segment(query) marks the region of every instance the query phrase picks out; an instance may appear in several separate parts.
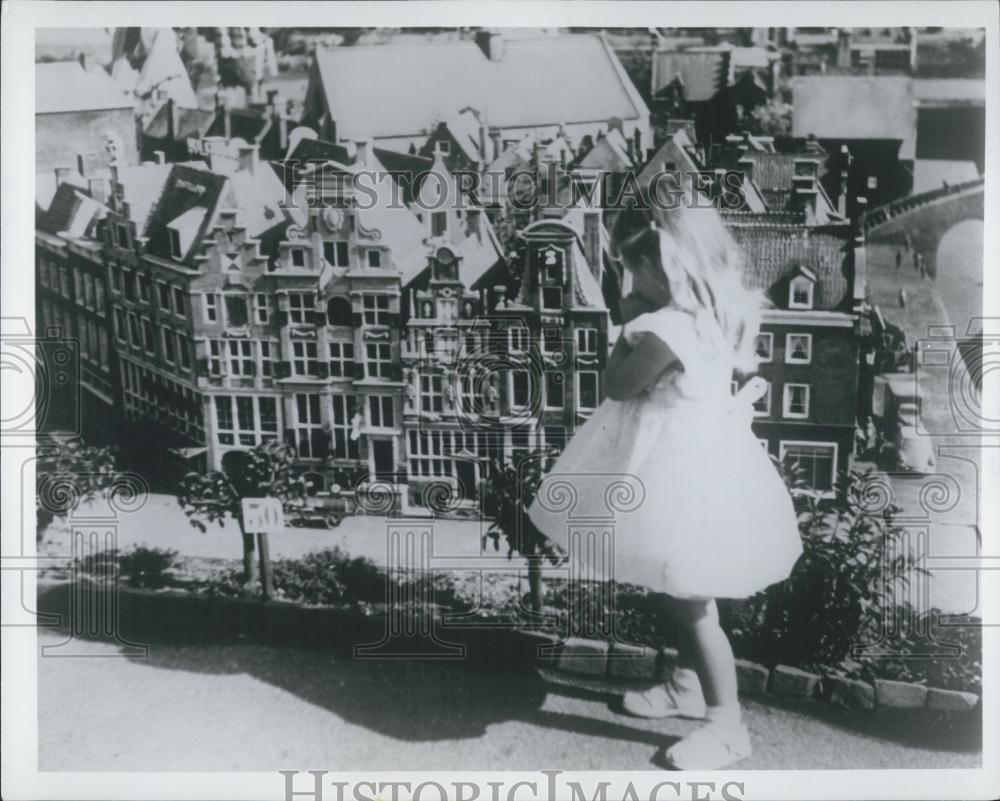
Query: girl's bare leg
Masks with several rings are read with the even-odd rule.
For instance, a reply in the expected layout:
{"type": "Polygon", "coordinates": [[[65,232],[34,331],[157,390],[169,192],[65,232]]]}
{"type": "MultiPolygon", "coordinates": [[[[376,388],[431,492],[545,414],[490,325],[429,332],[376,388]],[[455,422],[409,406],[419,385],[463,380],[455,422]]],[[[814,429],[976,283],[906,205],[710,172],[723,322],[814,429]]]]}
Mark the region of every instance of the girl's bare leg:
{"type": "Polygon", "coordinates": [[[737,704],[737,685],[734,659],[731,646],[719,623],[717,607],[714,600],[691,600],[671,599],[671,609],[678,623],[680,634],[679,664],[683,667],[691,667],[698,673],[708,707],[728,706],[737,704]]]}
{"type": "Polygon", "coordinates": [[[682,769],[718,769],[747,757],[752,751],[746,730],[741,721],[734,659],[731,646],[719,624],[717,607],[714,600],[690,600],[672,599],[671,607],[681,631],[681,647],[687,649],[689,658],[698,674],[706,702],[705,725],[669,748],[666,753],[667,761],[674,767],[682,769]]]}

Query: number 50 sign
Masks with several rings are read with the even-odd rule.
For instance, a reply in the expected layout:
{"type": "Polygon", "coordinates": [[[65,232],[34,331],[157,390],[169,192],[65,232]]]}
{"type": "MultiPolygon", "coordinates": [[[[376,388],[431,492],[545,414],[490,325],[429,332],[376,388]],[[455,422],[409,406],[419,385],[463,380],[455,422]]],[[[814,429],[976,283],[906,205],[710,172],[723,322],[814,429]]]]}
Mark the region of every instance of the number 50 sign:
{"type": "Polygon", "coordinates": [[[242,499],[242,511],[244,531],[249,534],[278,532],[284,528],[284,519],[282,503],[279,499],[267,497],[242,499]]]}

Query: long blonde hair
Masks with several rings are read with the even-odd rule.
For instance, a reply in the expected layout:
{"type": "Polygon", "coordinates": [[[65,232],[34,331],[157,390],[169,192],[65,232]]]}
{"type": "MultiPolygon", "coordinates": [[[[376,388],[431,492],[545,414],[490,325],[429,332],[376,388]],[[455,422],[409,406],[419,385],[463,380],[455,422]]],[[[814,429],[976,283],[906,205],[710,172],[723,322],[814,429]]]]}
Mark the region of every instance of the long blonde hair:
{"type": "Polygon", "coordinates": [[[627,269],[636,270],[644,257],[654,267],[653,277],[669,294],[671,306],[694,315],[697,329],[706,340],[712,337],[712,329],[720,335],[737,370],[744,373],[755,372],[757,365],[754,343],[760,327],[761,293],[747,289],[743,282],[743,254],[725,227],[718,212],[702,198],[698,198],[700,205],[695,205],[696,193],[689,183],[672,203],[654,202],[640,194],[640,203],[618,212],[612,228],[611,245],[613,255],[620,259],[627,269]]]}

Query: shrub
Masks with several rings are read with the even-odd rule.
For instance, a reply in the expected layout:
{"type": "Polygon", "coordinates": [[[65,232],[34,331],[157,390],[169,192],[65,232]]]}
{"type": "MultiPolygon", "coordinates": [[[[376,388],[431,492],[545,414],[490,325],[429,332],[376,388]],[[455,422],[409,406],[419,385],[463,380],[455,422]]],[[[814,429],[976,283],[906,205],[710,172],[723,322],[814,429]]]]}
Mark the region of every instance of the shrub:
{"type": "Polygon", "coordinates": [[[891,524],[890,509],[885,514],[871,510],[871,490],[878,485],[869,472],[852,471],[838,482],[833,499],[823,499],[805,488],[798,474],[785,472],[795,500],[804,551],[789,578],[742,602],[723,603],[723,623],[730,632],[735,648],[749,657],[772,664],[836,663],[848,658],[852,647],[872,640],[885,615],[893,609],[900,589],[905,589],[911,576],[926,572],[900,545],[902,532],[891,524]]]}
{"type": "Polygon", "coordinates": [[[178,553],[173,550],[136,546],[130,551],[118,557],[119,567],[129,586],[138,588],[159,589],[171,583],[177,562],[178,553]]]}

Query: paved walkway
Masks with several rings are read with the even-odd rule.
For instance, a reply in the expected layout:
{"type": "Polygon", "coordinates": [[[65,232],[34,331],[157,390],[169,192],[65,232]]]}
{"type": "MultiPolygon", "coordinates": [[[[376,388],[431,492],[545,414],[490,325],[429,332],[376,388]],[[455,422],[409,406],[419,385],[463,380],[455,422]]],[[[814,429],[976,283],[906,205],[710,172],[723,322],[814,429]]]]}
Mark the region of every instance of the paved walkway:
{"type": "MultiPolygon", "coordinates": [[[[961,395],[950,382],[950,367],[938,367],[925,358],[914,379],[918,381],[922,402],[922,430],[932,441],[937,457],[936,472],[944,477],[894,474],[892,480],[896,501],[908,515],[919,515],[930,507],[929,552],[935,568],[929,590],[929,604],[955,614],[974,612],[987,619],[987,610],[978,609],[979,590],[976,571],[949,569],[963,557],[976,557],[981,454],[978,438],[962,430],[955,416],[975,419],[978,409],[968,407],[969,396],[961,395]],[[942,504],[934,486],[951,496],[949,502],[942,504]]],[[[939,258],[937,282],[919,275],[904,256],[902,269],[895,269],[896,246],[872,245],[868,249],[869,284],[874,302],[879,305],[886,319],[904,329],[909,346],[918,341],[927,342],[932,326],[949,325],[952,314],[964,318],[955,321],[959,336],[964,333],[974,307],[971,274],[977,270],[969,261],[975,253],[967,247],[942,248],[939,258]],[[900,287],[907,292],[907,306],[900,308],[898,299],[900,287]],[[940,295],[953,298],[947,311],[940,295]]],[[[1000,576],[983,572],[981,581],[996,581],[1000,576]]],[[[928,601],[913,599],[923,607],[928,601]]],[[[948,342],[933,347],[948,348],[948,342]]],[[[981,276],[981,248],[978,269],[981,276]]]]}
{"type": "MultiPolygon", "coordinates": [[[[547,683],[534,676],[488,673],[463,663],[354,661],[336,658],[328,652],[272,648],[254,644],[204,647],[152,644],[148,660],[47,658],[39,659],[39,766],[40,770],[187,771],[310,769],[349,770],[529,770],[558,768],[566,770],[656,770],[660,750],[697,724],[683,721],[641,721],[615,714],[613,698],[547,683]]],[[[741,769],[976,768],[982,759],[974,744],[963,743],[902,713],[876,717],[809,702],[769,705],[748,701],[744,712],[756,749],[741,769]]],[[[116,656],[116,647],[92,642],[78,645],[90,656],[116,656]]],[[[61,639],[55,632],[40,632],[40,644],[55,644],[61,639]]]]}

